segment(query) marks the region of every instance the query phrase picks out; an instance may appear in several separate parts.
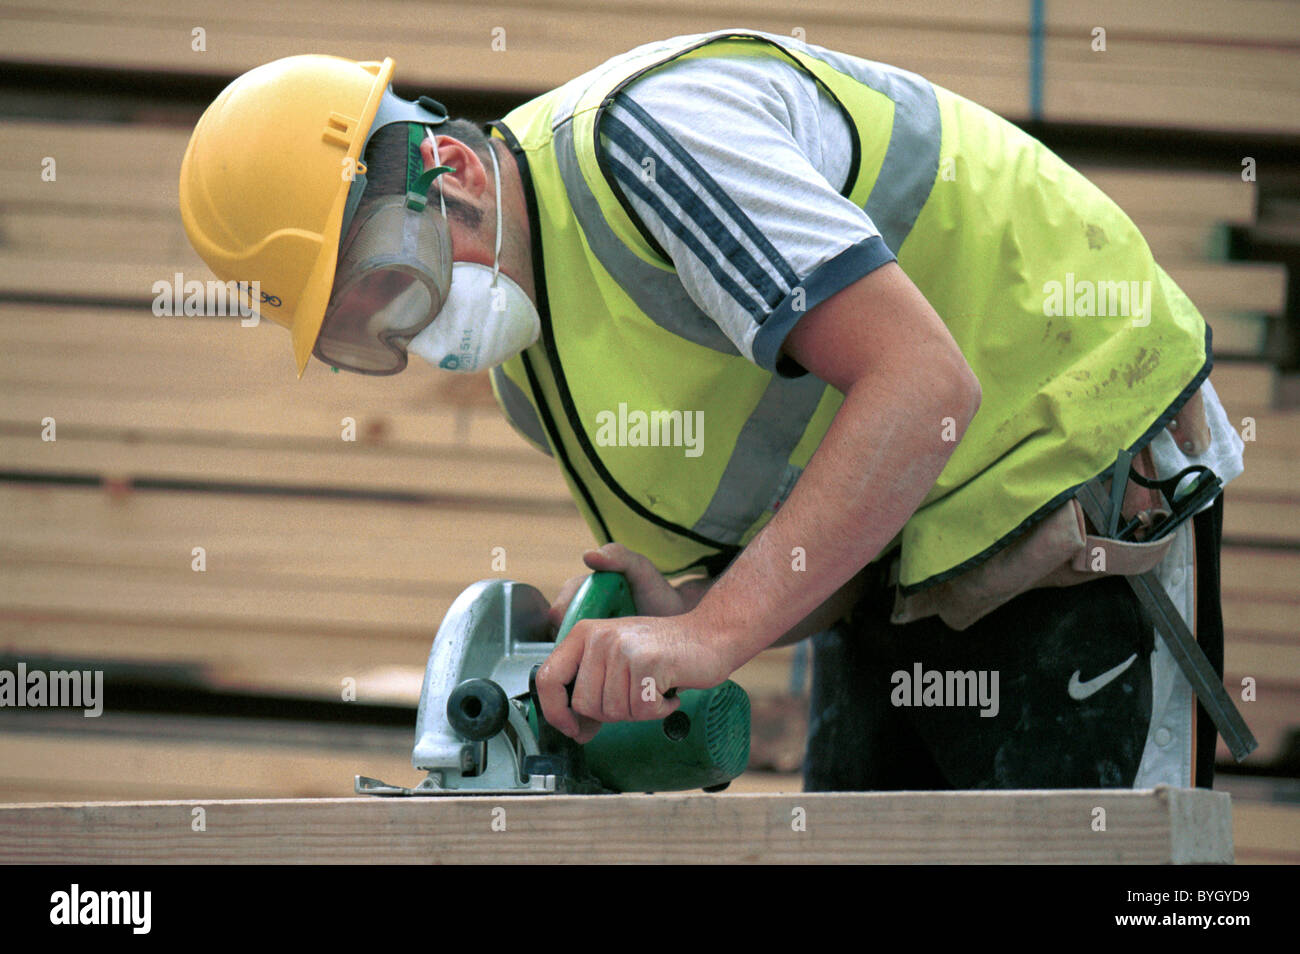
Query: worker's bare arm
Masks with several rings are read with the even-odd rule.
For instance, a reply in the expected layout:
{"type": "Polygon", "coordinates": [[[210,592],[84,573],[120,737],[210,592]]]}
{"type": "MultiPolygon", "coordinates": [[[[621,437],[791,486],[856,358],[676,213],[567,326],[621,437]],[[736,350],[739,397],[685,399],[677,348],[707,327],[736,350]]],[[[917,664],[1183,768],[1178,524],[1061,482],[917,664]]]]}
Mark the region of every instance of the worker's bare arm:
{"type": "Polygon", "coordinates": [[[957,444],[979,405],[980,386],[939,316],[896,264],[881,267],[811,310],[787,337],[785,353],[846,395],[841,409],[784,506],[691,612],[702,632],[723,631],[733,649],[737,666],[781,638],[797,635],[805,621],[879,554],[923,501],[957,444]]]}
{"type": "Polygon", "coordinates": [[[845,394],[841,408],[784,505],[690,610],[683,599],[677,615],[580,621],[539,671],[537,685],[544,713],[563,732],[583,742],[593,737],[601,722],[664,717],[680,703],[664,694],[665,688],[710,688],[781,637],[800,635],[802,622],[825,625],[817,611],[842,613],[840,606],[824,607],[894,538],[928,493],[979,406],[980,386],[941,320],[903,272],[891,262],[816,306],[787,337],[786,354],[845,394]],[[563,687],[574,681],[571,703],[563,687]]]}
{"type": "Polygon", "coordinates": [[[793,645],[830,628],[845,616],[852,608],[861,594],[865,572],[860,572],[854,578],[838,589],[810,614],[772,643],[770,648],[793,645]]]}

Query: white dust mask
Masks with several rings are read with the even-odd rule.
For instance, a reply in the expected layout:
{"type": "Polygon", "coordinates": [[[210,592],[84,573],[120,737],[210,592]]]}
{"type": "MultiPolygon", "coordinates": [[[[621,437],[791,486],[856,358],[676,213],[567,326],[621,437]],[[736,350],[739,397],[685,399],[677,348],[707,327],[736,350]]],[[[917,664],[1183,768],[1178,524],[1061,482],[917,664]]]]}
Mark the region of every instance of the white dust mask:
{"type": "MultiPolygon", "coordinates": [[[[446,300],[434,320],[407,343],[405,350],[436,366],[450,371],[473,372],[499,365],[538,340],[541,332],[540,317],[530,298],[516,282],[500,273],[499,260],[502,238],[501,180],[495,149],[489,144],[495,179],[496,211],[496,232],[493,267],[467,262],[453,262],[450,288],[446,300]]],[[[441,212],[446,217],[445,198],[439,181],[441,212]]],[[[430,132],[436,165],[438,161],[436,141],[430,132]]]]}

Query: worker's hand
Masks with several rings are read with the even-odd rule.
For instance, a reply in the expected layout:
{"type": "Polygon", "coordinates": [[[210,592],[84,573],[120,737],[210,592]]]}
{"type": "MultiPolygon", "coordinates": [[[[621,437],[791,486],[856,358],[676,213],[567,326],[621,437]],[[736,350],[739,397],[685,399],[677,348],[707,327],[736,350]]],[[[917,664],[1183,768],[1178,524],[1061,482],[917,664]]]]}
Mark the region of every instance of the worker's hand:
{"type": "MultiPolygon", "coordinates": [[[[627,578],[638,613],[644,616],[674,616],[687,612],[694,607],[702,591],[700,582],[692,580],[682,584],[682,590],[675,589],[644,555],[634,552],[621,543],[611,543],[584,553],[583,560],[591,570],[620,572],[627,578]]],[[[565,582],[549,612],[550,623],[554,629],[558,628],[576,592],[589,576],[584,575],[571,578],[565,582]]]]}
{"type": "Polygon", "coordinates": [[[672,689],[711,688],[727,678],[734,667],[689,615],[661,617],[645,616],[580,620],[539,669],[536,685],[544,716],[552,725],[581,744],[591,740],[604,722],[633,721],[664,718],[681,704],[676,697],[665,698],[664,693],[672,689]],[[571,702],[565,686],[571,682],[575,683],[571,702]]]}

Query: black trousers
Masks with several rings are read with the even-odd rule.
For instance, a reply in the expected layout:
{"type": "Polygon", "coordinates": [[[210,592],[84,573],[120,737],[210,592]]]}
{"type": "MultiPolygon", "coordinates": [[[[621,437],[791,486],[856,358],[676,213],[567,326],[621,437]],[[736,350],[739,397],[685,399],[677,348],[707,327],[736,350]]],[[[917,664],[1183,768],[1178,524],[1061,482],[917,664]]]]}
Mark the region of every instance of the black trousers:
{"type": "MultiPolygon", "coordinates": [[[[1125,579],[1109,576],[1073,587],[1036,589],[1022,594],[960,633],[934,617],[899,626],[888,621],[894,597],[879,566],[858,605],[841,625],[814,638],[810,725],[804,773],[806,791],[1131,787],[1139,769],[1151,719],[1153,626],[1125,579]],[[926,672],[975,672],[997,689],[996,715],[990,705],[917,705],[920,699],[913,676],[926,672]],[[1102,678],[1134,654],[1138,657],[1117,675],[1102,678]],[[1079,683],[1102,686],[1083,699],[1079,683]]],[[[1223,669],[1223,629],[1219,571],[1223,502],[1222,494],[1211,508],[1194,517],[1196,565],[1196,631],[1199,643],[1220,676],[1223,669]]],[[[1196,785],[1212,786],[1216,729],[1198,702],[1196,728],[1196,785]]]]}

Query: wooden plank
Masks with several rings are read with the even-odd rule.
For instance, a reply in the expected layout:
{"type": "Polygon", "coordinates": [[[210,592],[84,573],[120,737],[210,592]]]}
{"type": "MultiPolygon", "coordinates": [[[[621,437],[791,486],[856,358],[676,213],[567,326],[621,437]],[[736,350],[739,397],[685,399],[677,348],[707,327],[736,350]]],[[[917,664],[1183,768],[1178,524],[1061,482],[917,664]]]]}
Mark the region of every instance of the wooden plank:
{"type": "MultiPolygon", "coordinates": [[[[0,802],[26,801],[32,798],[116,800],[183,798],[325,797],[351,795],[355,773],[419,781],[410,764],[413,731],[369,731],[370,743],[363,748],[347,738],[358,734],[339,726],[316,729],[320,740],[314,744],[278,740],[295,726],[264,723],[257,727],[260,735],[249,738],[247,720],[199,719],[169,715],[162,734],[133,736],[108,734],[106,725],[93,732],[19,732],[10,727],[0,739],[0,802]],[[177,738],[177,725],[194,722],[207,723],[209,731],[224,723],[229,738],[177,738]]],[[[165,720],[123,717],[115,720],[128,726],[165,720]]],[[[112,718],[108,712],[98,722],[112,718]]]]}
{"type": "Polygon", "coordinates": [[[324,488],[382,493],[399,492],[444,499],[476,499],[495,509],[561,515],[577,513],[558,469],[543,455],[523,459],[455,449],[435,455],[394,453],[393,449],[345,443],[306,450],[240,446],[234,443],[187,440],[165,443],[150,433],[134,440],[118,435],[108,438],[67,427],[52,446],[35,436],[17,437],[0,432],[0,458],[10,468],[30,473],[108,475],[116,479],[163,479],[269,487],[324,488]]]}
{"type": "Polygon", "coordinates": [[[220,691],[340,701],[345,678],[352,680],[356,701],[363,703],[416,705],[421,691],[425,663],[438,622],[400,632],[377,631],[372,627],[299,628],[270,625],[202,625],[132,616],[107,618],[67,613],[51,606],[45,612],[28,614],[0,612],[0,650],[18,658],[39,656],[84,661],[83,668],[126,663],[157,666],[180,665],[190,667],[205,688],[220,691]]]}
{"type": "MultiPolygon", "coordinates": [[[[420,694],[424,663],[437,623],[401,631],[385,631],[342,625],[324,629],[273,624],[235,626],[184,622],[134,615],[111,617],[77,614],[52,605],[40,613],[0,612],[0,647],[11,654],[34,653],[78,660],[189,665],[201,673],[206,685],[216,689],[337,699],[343,678],[353,678],[360,701],[415,704],[420,694]]],[[[1300,687],[1300,647],[1293,641],[1293,606],[1277,603],[1278,633],[1243,628],[1231,603],[1227,605],[1227,669],[1234,687],[1243,675],[1255,676],[1260,685],[1258,706],[1279,709],[1300,726],[1300,718],[1272,693],[1300,687]]],[[[762,652],[731,676],[753,695],[786,695],[789,691],[793,647],[782,647],[762,652]]]]}
{"type": "Polygon", "coordinates": [[[1233,834],[1237,864],[1300,864],[1300,805],[1272,804],[1233,799],[1233,834]]]}
{"type": "Polygon", "coordinates": [[[0,805],[0,863],[82,863],[541,863],[1231,863],[1232,855],[1230,798],[1224,793],[1160,788],[1149,791],[831,793],[704,795],[547,796],[530,798],[464,797],[396,799],[238,800],[0,805]],[[195,806],[206,811],[206,832],[196,834],[190,827],[195,806]],[[1106,809],[1106,831],[1092,831],[1093,810],[1106,809]]]}
{"type": "MultiPolygon", "coordinates": [[[[175,185],[190,130],[126,124],[55,123],[18,119],[0,128],[0,147],[13,153],[15,160],[37,167],[47,155],[58,160],[56,181],[43,183],[34,194],[30,184],[0,182],[0,198],[7,200],[5,212],[21,224],[25,216],[39,217],[55,215],[93,217],[103,202],[126,207],[121,213],[130,219],[165,220],[182,236],[175,185]],[[123,192],[132,182],[148,184],[148,190],[137,193],[123,192]]],[[[1242,181],[1237,171],[1218,173],[1183,170],[1143,170],[1082,162],[1076,168],[1119,204],[1137,221],[1144,217],[1153,222],[1254,222],[1257,183],[1242,181]]],[[[51,236],[55,241],[76,242],[75,236],[51,236]]]]}
{"type": "MultiPolygon", "coordinates": [[[[12,59],[153,69],[236,73],[278,56],[312,48],[362,58],[379,48],[407,65],[407,80],[435,86],[462,85],[467,74],[489,88],[534,92],[553,86],[640,42],[746,22],[751,26],[783,34],[791,29],[789,13],[770,4],[700,8],[675,3],[648,7],[623,0],[594,7],[569,3],[544,4],[545,16],[519,3],[501,3],[447,11],[445,21],[429,12],[438,29],[411,23],[402,4],[384,0],[369,5],[292,2],[259,11],[257,16],[207,0],[161,11],[129,3],[107,10],[78,1],[53,3],[54,9],[5,11],[10,22],[0,34],[0,53],[12,59]],[[189,49],[189,29],[202,22],[213,38],[203,54],[189,49]],[[493,27],[506,29],[508,50],[497,52],[490,42],[493,27]],[[71,22],[95,25],[93,30],[68,29],[71,22]]],[[[1025,111],[1027,9],[1020,2],[979,4],[980,13],[959,15],[930,3],[902,12],[875,2],[863,8],[842,1],[800,8],[799,28],[809,40],[906,66],[969,95],[983,93],[990,108],[1025,111]]],[[[1194,85],[1207,54],[1242,64],[1219,73],[1217,84],[1248,95],[1256,89],[1246,53],[1286,56],[1292,49],[1285,26],[1270,37],[1263,25],[1291,20],[1280,5],[1255,2],[1249,9],[1265,12],[1249,29],[1248,18],[1207,11],[1207,23],[1226,23],[1223,35],[1185,26],[1196,18],[1185,14],[1118,16],[1107,22],[1121,80],[1108,86],[1130,92],[1104,101],[1118,120],[1134,114],[1155,76],[1189,77],[1162,109],[1185,123],[1284,122],[1286,98],[1272,97],[1283,107],[1255,111],[1225,98],[1210,114],[1204,84],[1194,85]],[[1148,53],[1134,52],[1128,71],[1127,49],[1148,46],[1148,53]]],[[[1076,50],[1088,50],[1090,26],[1048,13],[1049,78],[1077,75],[1076,50]]],[[[1087,108],[1088,102],[1049,98],[1052,108],[1087,108]]]]}
{"type": "Polygon", "coordinates": [[[1294,46],[1300,39],[1300,23],[1294,15],[1294,6],[1284,0],[1235,0],[1230,4],[1209,0],[1178,0],[1174,2],[1155,2],[1133,3],[1129,0],[1091,0],[1086,5],[1050,4],[1047,8],[1048,26],[1055,34],[1076,33],[1089,38],[1094,27],[1104,25],[1113,36],[1131,34],[1164,38],[1170,41],[1198,39],[1212,44],[1253,43],[1274,46],[1294,46]]]}
{"type": "Polygon", "coordinates": [[[1229,356],[1242,358],[1259,359],[1266,357],[1271,317],[1261,313],[1239,313],[1235,314],[1218,314],[1206,317],[1212,329],[1213,349],[1217,357],[1229,356]]]}
{"type": "Polygon", "coordinates": [[[1230,409],[1229,418],[1240,429],[1240,415],[1246,413],[1248,409],[1260,410],[1270,408],[1273,402],[1273,394],[1277,372],[1273,366],[1262,362],[1220,362],[1215,364],[1211,374],[1211,379],[1226,409],[1230,409]]]}
{"type": "MultiPolygon", "coordinates": [[[[1293,640],[1279,642],[1246,632],[1238,632],[1227,641],[1225,663],[1228,672],[1244,675],[1252,675],[1264,682],[1300,689],[1300,642],[1293,640]]],[[[1300,725],[1300,710],[1295,710],[1294,715],[1300,725]]]]}
{"type": "MultiPolygon", "coordinates": [[[[59,161],[57,181],[45,183],[34,193],[29,183],[0,181],[0,199],[6,200],[3,213],[17,248],[30,245],[33,238],[45,236],[59,247],[78,248],[114,235],[119,249],[145,248],[170,250],[172,257],[184,258],[192,253],[181,227],[176,182],[190,130],[141,126],[14,121],[0,128],[0,149],[13,154],[16,165],[38,166],[49,155],[59,161]],[[103,220],[97,228],[85,233],[52,226],[50,221],[70,218],[103,220]],[[123,223],[142,222],[136,241],[122,242],[123,223]],[[159,247],[152,244],[160,234],[166,239],[159,247]]],[[[1083,163],[1076,168],[1115,200],[1141,227],[1172,223],[1207,226],[1222,221],[1249,223],[1255,221],[1256,183],[1242,181],[1238,172],[1215,173],[1181,170],[1147,170],[1083,163]]]]}
{"type": "Polygon", "coordinates": [[[1224,44],[1171,43],[1130,36],[1107,36],[1107,50],[1093,52],[1090,30],[1067,36],[1049,36],[1045,44],[1044,117],[1049,120],[1287,133],[1300,129],[1300,98],[1296,94],[1296,50],[1288,48],[1236,47],[1224,44]],[[1216,83],[1204,84],[1205,74],[1215,75],[1216,83]]]}
{"type": "Polygon", "coordinates": [[[789,773],[762,771],[749,771],[735,780],[727,790],[728,794],[757,793],[769,794],[802,792],[803,787],[802,776],[798,773],[789,773]]]}
{"type": "Polygon", "coordinates": [[[1264,501],[1286,506],[1295,502],[1297,495],[1295,478],[1299,461],[1295,450],[1276,444],[1287,440],[1279,431],[1264,431],[1265,439],[1247,444],[1243,456],[1244,471],[1225,488],[1225,511],[1231,509],[1235,501],[1242,498],[1264,501]]]}
{"type": "MultiPolygon", "coordinates": [[[[1236,864],[1300,864],[1300,805],[1261,802],[1240,797],[1235,790],[1236,786],[1230,781],[1227,786],[1232,795],[1233,838],[1236,864]]],[[[802,791],[802,776],[797,773],[749,771],[733,782],[728,793],[754,792],[759,793],[797,793],[802,791]]]]}
{"type": "MultiPolygon", "coordinates": [[[[12,515],[0,535],[0,564],[6,568],[6,586],[0,590],[0,608],[15,622],[3,629],[14,646],[40,647],[49,639],[41,623],[85,627],[85,640],[101,640],[106,652],[136,638],[159,654],[169,642],[211,647],[210,660],[225,658],[227,640],[242,646],[236,672],[255,667],[257,639],[266,640],[266,654],[302,665],[313,656],[312,639],[345,636],[360,646],[386,635],[415,641],[410,649],[389,649],[383,665],[419,665],[429,639],[454,596],[475,579],[504,575],[533,583],[550,596],[567,577],[583,572],[578,556],[589,543],[588,531],[577,517],[521,520],[516,513],[466,513],[414,506],[138,492],[118,501],[95,489],[12,485],[0,488],[0,505],[12,515]],[[205,546],[209,569],[200,575],[190,568],[193,546],[205,546]],[[495,546],[504,546],[505,571],[495,570],[495,546]],[[291,637],[302,643],[295,652],[278,648],[291,637]]],[[[1294,586],[1300,555],[1232,546],[1224,554],[1224,605],[1229,631],[1293,634],[1294,586]]],[[[782,689],[789,649],[762,658],[756,689],[782,689]]],[[[346,653],[309,684],[335,686],[340,675],[355,675],[362,660],[346,653]]],[[[71,653],[84,651],[86,643],[63,635],[59,644],[71,653]]]]}
{"type": "Polygon", "coordinates": [[[1285,266],[1268,263],[1169,263],[1165,270],[1203,314],[1248,311],[1279,315],[1285,308],[1287,272],[1285,266]]]}
{"type": "Polygon", "coordinates": [[[1287,100],[1270,91],[1246,86],[1225,90],[1197,83],[1194,75],[1187,75],[1179,85],[1164,88],[1153,95],[1149,84],[1138,75],[1126,80],[1113,79],[1103,72],[1091,77],[1081,77],[1065,71],[1056,71],[1047,78],[1043,118],[1050,122],[1096,123],[1100,126],[1172,127],[1204,131],[1231,131],[1254,135],[1293,135],[1300,130],[1300,111],[1294,99],[1287,100]]]}
{"type": "MultiPolygon", "coordinates": [[[[198,267],[175,208],[130,210],[117,207],[111,209],[57,204],[52,200],[33,207],[24,207],[16,200],[0,210],[0,225],[9,252],[68,259],[125,262],[189,261],[192,267],[198,267]]],[[[1202,205],[1191,189],[1160,192],[1154,209],[1143,211],[1123,202],[1119,203],[1137,224],[1159,262],[1223,260],[1220,223],[1249,220],[1235,218],[1235,205],[1220,211],[1202,205]],[[1175,217],[1169,213],[1176,210],[1182,214],[1175,217]]]]}
{"type": "MultiPolygon", "coordinates": [[[[159,263],[56,259],[30,252],[0,252],[0,291],[27,296],[76,295],[95,300],[149,304],[156,298],[152,289],[156,281],[170,281],[178,271],[188,279],[209,280],[212,275],[195,256],[159,263]]],[[[1174,281],[1203,313],[1257,312],[1280,315],[1284,308],[1286,289],[1286,266],[1272,263],[1182,263],[1169,263],[1166,269],[1174,281]]],[[[238,327],[237,319],[228,322],[238,327]]]]}
{"type": "MultiPolygon", "coordinates": [[[[1178,40],[1199,39],[1214,42],[1280,47],[1300,43],[1300,27],[1293,20],[1287,0],[1235,0],[1228,8],[1216,0],[1158,0],[1137,5],[1120,0],[1095,0],[1085,8],[1049,7],[1046,28],[1059,33],[1089,32],[1098,22],[1126,34],[1178,40]]],[[[1020,0],[969,0],[956,8],[943,0],[915,0],[904,7],[881,0],[804,0],[799,11],[814,21],[854,20],[870,25],[914,23],[938,30],[1000,32],[1027,35],[1030,13],[1020,0]]],[[[396,16],[406,9],[399,1],[377,0],[373,3],[345,2],[331,4],[324,0],[286,0],[256,15],[212,0],[176,0],[167,10],[187,16],[221,16],[289,26],[333,14],[335,24],[344,29],[387,27],[389,21],[379,19],[381,14],[396,16]]],[[[782,0],[716,0],[709,9],[737,23],[747,15],[788,18],[789,6],[782,0]]],[[[575,0],[541,0],[534,4],[500,1],[461,11],[469,15],[481,9],[496,14],[514,9],[576,16],[590,11],[591,4],[575,0]]],[[[103,12],[90,0],[48,0],[42,5],[53,17],[103,12]]],[[[608,15],[634,15],[648,12],[645,0],[608,0],[600,5],[608,15]]],[[[125,21],[158,12],[144,0],[126,0],[115,5],[125,21]]],[[[650,5],[685,17],[698,12],[691,4],[670,1],[650,5]]],[[[452,4],[435,0],[427,4],[431,11],[461,9],[452,4]]]]}
{"type": "Polygon", "coordinates": [[[1239,594],[1249,593],[1258,597],[1279,598],[1292,598],[1296,592],[1296,582],[1300,568],[1300,552],[1275,551],[1237,547],[1233,549],[1230,559],[1223,559],[1221,569],[1222,587],[1224,591],[1239,594]]]}
{"type": "Polygon", "coordinates": [[[227,436],[237,434],[294,438],[317,437],[342,444],[344,416],[356,420],[358,443],[509,450],[517,453],[515,460],[544,459],[513,431],[493,401],[487,375],[450,375],[415,359],[402,374],[378,377],[336,373],[316,361],[301,381],[293,374],[288,332],[266,321],[245,329],[236,319],[155,318],[147,308],[50,307],[13,303],[0,305],[0,384],[8,395],[0,420],[32,424],[46,416],[100,429],[127,428],[173,432],[184,429],[227,436]]]}
{"type": "MultiPolygon", "coordinates": [[[[1230,791],[1232,798],[1233,838],[1236,864],[1300,864],[1300,805],[1262,802],[1241,797],[1237,791],[1239,778],[1226,779],[1220,774],[1218,791],[1230,791]]],[[[797,793],[802,791],[803,780],[801,774],[760,771],[748,771],[732,783],[727,793],[797,793]]]]}
{"type": "Polygon", "coordinates": [[[1225,591],[1222,602],[1223,612],[1227,627],[1227,637],[1230,642],[1239,633],[1248,634],[1252,637],[1292,640],[1296,635],[1295,619],[1300,613],[1300,599],[1293,593],[1274,599],[1263,599],[1247,594],[1236,594],[1225,591]]]}
{"type": "Polygon", "coordinates": [[[454,504],[445,507],[360,501],[191,493],[136,491],[115,503],[94,488],[48,487],[37,484],[0,484],[0,500],[9,506],[9,521],[0,532],[4,562],[25,565],[175,579],[176,570],[208,587],[274,580],[304,588],[356,585],[417,590],[441,568],[469,582],[490,576],[534,574],[547,580],[557,573],[581,572],[580,554],[592,542],[585,525],[573,514],[532,514],[508,508],[480,509],[454,504]],[[206,570],[192,571],[193,547],[205,548],[206,570]]]}
{"type": "Polygon", "coordinates": [[[1242,493],[1233,493],[1231,503],[1225,505],[1223,533],[1229,537],[1249,538],[1253,541],[1267,541],[1294,544],[1300,549],[1300,500],[1292,500],[1285,503],[1275,500],[1252,500],[1242,493]]]}
{"type": "Polygon", "coordinates": [[[104,494],[91,489],[10,485],[0,488],[26,530],[7,529],[0,537],[4,584],[0,589],[0,610],[24,614],[58,612],[171,621],[177,625],[359,627],[373,631],[432,633],[452,599],[475,579],[509,575],[554,593],[566,578],[584,572],[579,554],[591,544],[589,533],[575,515],[565,517],[348,501],[230,495],[133,492],[115,507],[104,507],[104,494]],[[206,571],[192,571],[192,549],[206,548],[206,571]]]}
{"type": "Polygon", "coordinates": [[[1222,593],[1236,597],[1248,596],[1254,599],[1283,602],[1293,600],[1297,594],[1295,584],[1300,568],[1300,552],[1234,547],[1230,557],[1223,559],[1221,567],[1222,593]]]}
{"type": "MultiPolygon", "coordinates": [[[[304,630],[270,624],[260,626],[196,625],[136,616],[108,618],[66,613],[56,606],[42,612],[22,614],[0,611],[0,649],[19,657],[40,655],[83,661],[86,666],[120,663],[192,666],[205,687],[220,691],[339,700],[344,678],[353,680],[357,702],[416,705],[421,691],[425,662],[437,623],[403,632],[341,626],[327,630],[304,630]]],[[[754,696],[787,693],[790,679],[790,649],[777,649],[762,653],[731,676],[754,696]]]]}
{"type": "Polygon", "coordinates": [[[1199,65],[1222,79],[1223,85],[1234,89],[1259,85],[1283,95],[1294,86],[1296,79],[1287,72],[1293,68],[1297,55],[1297,46],[1277,43],[1229,43],[1218,37],[1209,42],[1181,42],[1166,34],[1157,36],[1124,29],[1113,24],[1094,23],[1086,29],[1074,31],[1048,30],[1046,72],[1106,72],[1125,82],[1141,77],[1155,87],[1184,83],[1199,65]],[[1105,49],[1096,49],[1092,29],[1102,25],[1107,31],[1105,49]]]}
{"type": "Polygon", "coordinates": [[[1216,225],[1197,220],[1178,222],[1142,221],[1128,212],[1137,224],[1158,262],[1221,260],[1225,259],[1221,236],[1216,225]]]}
{"type": "MultiPolygon", "coordinates": [[[[1247,422],[1243,419],[1249,416],[1253,425],[1253,442],[1247,442],[1247,450],[1255,457],[1294,461],[1300,457],[1300,410],[1253,405],[1247,400],[1238,401],[1234,395],[1232,413],[1228,418],[1240,435],[1247,422]]],[[[1262,376],[1260,382],[1271,397],[1272,386],[1276,379],[1275,373],[1262,376]]],[[[1227,398],[1221,394],[1225,405],[1227,410],[1227,398]]],[[[1215,366],[1214,375],[1218,374],[1219,366],[1215,366]]],[[[1223,367],[1239,367],[1234,363],[1223,367]]]]}
{"type": "MultiPolygon", "coordinates": [[[[793,28],[788,10],[769,4],[766,11],[736,4],[729,12],[677,4],[648,6],[625,1],[596,5],[498,3],[467,8],[436,4],[414,23],[405,4],[394,0],[377,0],[372,4],[290,3],[251,13],[209,2],[190,5],[188,14],[171,7],[84,11],[86,3],[59,4],[59,11],[9,10],[9,22],[0,34],[0,55],[18,60],[234,75],[274,58],[310,50],[362,59],[373,58],[378,50],[399,62],[398,80],[434,89],[466,86],[531,95],[559,84],[640,43],[744,23],[749,28],[789,35],[793,28]],[[212,39],[201,55],[190,50],[190,29],[202,23],[212,39]],[[493,30],[505,30],[506,50],[493,49],[493,30]],[[94,31],[69,30],[68,21],[95,23],[94,31]],[[446,21],[435,26],[441,9],[446,21]]],[[[1023,10],[1009,19],[1010,31],[943,29],[963,22],[949,13],[925,19],[895,16],[867,18],[842,2],[800,11],[797,28],[808,40],[916,70],[995,109],[1022,109],[1027,104],[1023,10]]]]}
{"type": "MultiPolygon", "coordinates": [[[[27,255],[102,262],[189,261],[191,269],[200,267],[190,248],[176,211],[160,211],[133,216],[121,210],[102,213],[46,207],[29,211],[0,211],[0,231],[5,235],[7,251],[27,255]],[[123,233],[133,231],[131,240],[123,242],[123,233]]],[[[1224,259],[1216,227],[1224,220],[1211,215],[1172,221],[1151,220],[1126,209],[1141,230],[1158,262],[1165,263],[1224,259]]],[[[1186,208],[1193,200],[1182,193],[1172,196],[1162,207],[1186,208]]],[[[1216,346],[1221,344],[1221,335],[1216,331],[1216,346]]]]}
{"type": "MultiPolygon", "coordinates": [[[[0,410],[1,431],[17,439],[39,439],[44,417],[54,417],[60,441],[70,429],[78,438],[133,443],[209,446],[303,453],[332,451],[340,457],[348,453],[389,455],[395,467],[401,457],[435,456],[442,453],[471,454],[480,459],[508,461],[523,470],[541,473],[556,470],[548,458],[520,437],[497,408],[459,405],[431,394],[427,407],[412,406],[398,388],[377,384],[374,395],[356,391],[354,382],[340,382],[337,390],[312,385],[329,382],[319,367],[300,382],[286,382],[274,373],[228,384],[224,393],[215,382],[209,390],[203,373],[196,372],[192,388],[156,375],[152,382],[93,380],[69,378],[26,382],[4,373],[5,361],[0,358],[0,383],[13,391],[0,410]],[[346,428],[355,425],[355,441],[344,440],[346,428]]],[[[444,373],[411,364],[406,393],[440,385],[427,377],[444,373]]],[[[243,379],[245,369],[227,368],[243,379]]]]}

